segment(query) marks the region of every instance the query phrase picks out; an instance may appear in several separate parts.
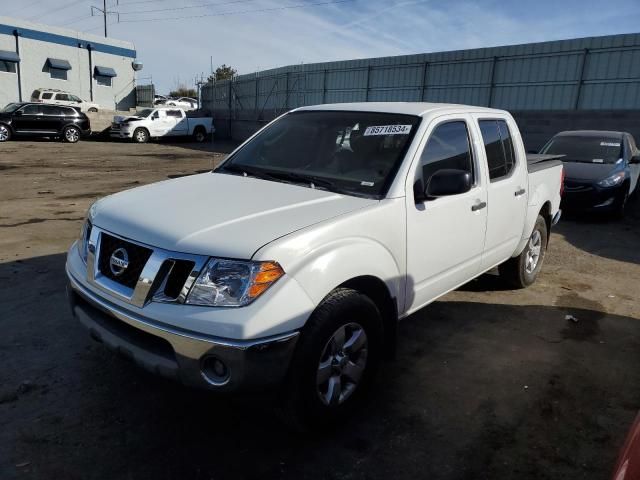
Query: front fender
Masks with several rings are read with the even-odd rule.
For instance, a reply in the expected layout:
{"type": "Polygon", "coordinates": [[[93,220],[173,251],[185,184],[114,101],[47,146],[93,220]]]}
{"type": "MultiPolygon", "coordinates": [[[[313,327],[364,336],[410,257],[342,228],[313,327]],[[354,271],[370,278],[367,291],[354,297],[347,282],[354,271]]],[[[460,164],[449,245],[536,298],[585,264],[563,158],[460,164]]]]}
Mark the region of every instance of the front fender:
{"type": "Polygon", "coordinates": [[[368,238],[351,237],[333,241],[309,252],[304,256],[283,266],[289,275],[294,277],[316,306],[334,289],[340,285],[356,277],[369,276],[382,280],[388,288],[390,295],[398,300],[398,305],[402,305],[404,294],[404,288],[401,271],[391,252],[381,244],[368,238]]]}

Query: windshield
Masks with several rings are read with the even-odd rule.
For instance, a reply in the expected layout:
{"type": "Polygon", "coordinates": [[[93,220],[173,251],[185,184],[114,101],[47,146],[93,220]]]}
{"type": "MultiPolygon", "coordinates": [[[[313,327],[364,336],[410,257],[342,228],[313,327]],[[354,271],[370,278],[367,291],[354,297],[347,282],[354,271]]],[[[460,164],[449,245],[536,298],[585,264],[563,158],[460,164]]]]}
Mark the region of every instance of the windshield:
{"type": "Polygon", "coordinates": [[[8,103],[10,104],[6,105],[2,111],[5,113],[11,113],[15,111],[23,105],[19,103],[8,103]]]}
{"type": "Polygon", "coordinates": [[[386,193],[417,129],[421,117],[409,115],[365,112],[337,111],[302,111],[286,115],[261,132],[219,167],[215,172],[248,175],[275,181],[282,181],[354,195],[380,198],[386,193]]]}
{"type": "Polygon", "coordinates": [[[554,138],[542,149],[541,154],[561,154],[566,156],[561,160],[571,162],[604,163],[616,163],[619,159],[623,157],[622,142],[621,138],[598,136],[561,135],[554,138]]]}
{"type": "Polygon", "coordinates": [[[145,109],[137,112],[136,112],[135,116],[142,117],[140,118],[145,118],[149,116],[155,110],[153,109],[145,109]]]}

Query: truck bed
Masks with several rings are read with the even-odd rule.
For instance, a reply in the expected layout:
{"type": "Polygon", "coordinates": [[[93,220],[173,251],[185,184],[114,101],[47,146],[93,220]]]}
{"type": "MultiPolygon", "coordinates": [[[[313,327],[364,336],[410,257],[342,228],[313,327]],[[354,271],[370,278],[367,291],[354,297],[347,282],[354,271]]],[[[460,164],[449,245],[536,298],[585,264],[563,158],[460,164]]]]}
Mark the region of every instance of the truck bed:
{"type": "Polygon", "coordinates": [[[533,154],[527,154],[527,168],[530,173],[541,170],[554,167],[552,166],[562,165],[561,159],[565,155],[555,155],[533,154]]]}

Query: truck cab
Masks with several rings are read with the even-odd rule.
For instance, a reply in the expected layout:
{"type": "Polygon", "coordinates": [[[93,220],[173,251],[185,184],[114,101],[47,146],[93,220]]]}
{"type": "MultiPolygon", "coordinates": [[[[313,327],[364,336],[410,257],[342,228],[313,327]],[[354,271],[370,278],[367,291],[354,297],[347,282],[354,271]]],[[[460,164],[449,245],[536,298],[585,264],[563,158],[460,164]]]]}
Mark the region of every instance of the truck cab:
{"type": "Polygon", "coordinates": [[[298,422],[305,424],[339,418],[364,396],[380,362],[393,354],[396,322],[497,265],[504,280],[515,289],[531,285],[541,271],[552,225],[558,222],[563,163],[552,157],[538,157],[528,162],[518,127],[508,112],[471,106],[419,103],[362,103],[325,105],[297,109],[278,118],[246,141],[212,172],[141,187],[99,200],[90,208],[81,236],[68,252],[67,271],[73,313],[100,341],[134,359],[140,366],[182,382],[220,392],[275,387],[283,392],[283,405],[298,422]]]}

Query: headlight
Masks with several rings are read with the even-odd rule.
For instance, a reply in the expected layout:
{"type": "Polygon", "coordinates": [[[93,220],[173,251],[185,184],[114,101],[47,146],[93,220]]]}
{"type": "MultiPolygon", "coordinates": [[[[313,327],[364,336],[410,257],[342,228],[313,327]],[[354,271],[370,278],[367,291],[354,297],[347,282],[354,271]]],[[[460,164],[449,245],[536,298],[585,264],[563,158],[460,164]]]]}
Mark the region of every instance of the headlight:
{"type": "Polygon", "coordinates": [[[623,182],[626,176],[625,172],[618,172],[598,182],[597,185],[604,187],[612,187],[617,185],[623,182]]]}
{"type": "Polygon", "coordinates": [[[279,279],[285,273],[277,262],[262,262],[240,261],[211,258],[194,284],[186,300],[186,304],[212,306],[239,307],[247,305],[257,298],[279,279]]]}
{"type": "Polygon", "coordinates": [[[87,212],[85,220],[81,228],[80,233],[77,244],[78,246],[79,253],[81,257],[85,263],[87,262],[88,252],[89,239],[91,234],[93,219],[96,213],[96,202],[94,202],[89,208],[87,212]]]}

